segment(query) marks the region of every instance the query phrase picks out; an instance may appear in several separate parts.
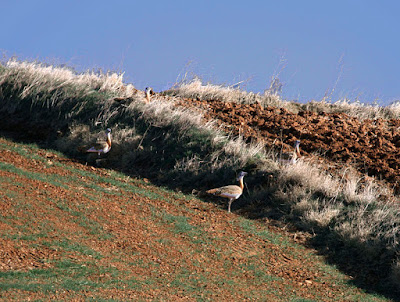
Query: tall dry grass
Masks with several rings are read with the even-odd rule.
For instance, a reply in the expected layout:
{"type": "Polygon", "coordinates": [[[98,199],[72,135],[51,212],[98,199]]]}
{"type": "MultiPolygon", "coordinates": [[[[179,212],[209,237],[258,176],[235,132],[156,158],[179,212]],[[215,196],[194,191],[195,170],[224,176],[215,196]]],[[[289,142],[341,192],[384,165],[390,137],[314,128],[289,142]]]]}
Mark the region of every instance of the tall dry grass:
{"type": "MultiPolygon", "coordinates": [[[[182,190],[205,189],[211,186],[224,185],[234,179],[235,171],[243,169],[251,173],[246,179],[247,186],[243,197],[233,206],[245,208],[257,217],[268,215],[268,209],[274,208],[283,220],[290,222],[317,235],[323,233],[323,242],[339,255],[356,253],[362,263],[371,263],[386,272],[384,283],[390,278],[400,284],[400,257],[399,234],[400,220],[398,202],[384,186],[371,182],[362,182],[359,176],[347,170],[340,176],[331,175],[312,163],[300,161],[294,165],[281,165],[276,160],[279,156],[268,151],[261,145],[247,145],[243,139],[226,135],[211,122],[205,124],[199,114],[186,109],[176,109],[173,100],[159,96],[150,103],[144,103],[144,94],[124,83],[122,75],[110,74],[77,74],[67,69],[11,60],[0,65],[0,116],[3,125],[17,127],[21,131],[40,131],[49,144],[71,155],[85,159],[76,151],[79,145],[95,140],[107,126],[113,129],[113,147],[107,158],[110,167],[129,173],[150,177],[154,181],[182,190]],[[383,251],[386,255],[384,259],[373,257],[383,251]]],[[[170,90],[166,93],[180,97],[218,98],[223,101],[250,102],[258,101],[266,106],[278,105],[296,108],[315,105],[290,104],[276,96],[263,96],[214,85],[203,85],[197,80],[170,90]]],[[[342,104],[337,107],[354,106],[358,110],[364,106],[342,104]]],[[[321,108],[327,108],[331,105],[321,104],[321,108]]],[[[395,106],[389,112],[394,112],[399,108],[395,106]]]]}
{"type": "MultiPolygon", "coordinates": [[[[33,94],[44,93],[48,92],[57,93],[57,91],[66,90],[71,93],[71,97],[75,94],[80,97],[91,94],[95,91],[104,92],[112,92],[122,96],[131,96],[135,90],[133,85],[125,85],[123,82],[123,74],[109,73],[104,74],[100,73],[88,72],[81,74],[77,74],[73,71],[65,67],[56,67],[36,62],[23,62],[12,59],[2,64],[4,69],[1,79],[3,81],[12,76],[16,85],[26,83],[23,88],[20,94],[21,99],[33,94]]],[[[57,99],[57,94],[52,98],[57,99]]]]}
{"type": "Polygon", "coordinates": [[[165,94],[187,98],[197,98],[209,100],[218,100],[226,102],[247,103],[253,103],[258,102],[265,106],[286,106],[290,106],[290,102],[283,101],[278,95],[268,93],[268,92],[263,95],[256,93],[244,91],[235,86],[226,86],[210,84],[203,84],[201,80],[197,77],[189,81],[180,83],[175,85],[170,89],[164,92],[165,94]]]}

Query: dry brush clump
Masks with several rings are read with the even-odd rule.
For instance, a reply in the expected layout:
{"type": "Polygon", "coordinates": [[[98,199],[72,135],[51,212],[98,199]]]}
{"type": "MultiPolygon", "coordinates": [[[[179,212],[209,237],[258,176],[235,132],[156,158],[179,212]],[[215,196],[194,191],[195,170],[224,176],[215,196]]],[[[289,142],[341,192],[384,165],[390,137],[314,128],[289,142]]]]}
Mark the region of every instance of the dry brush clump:
{"type": "Polygon", "coordinates": [[[89,72],[78,74],[65,67],[61,68],[34,62],[21,62],[13,59],[3,63],[3,73],[1,79],[3,81],[13,77],[15,85],[23,85],[23,83],[29,83],[24,85],[20,95],[22,99],[34,94],[39,95],[42,93],[51,93],[53,101],[58,98],[58,93],[68,94],[65,96],[72,97],[80,97],[91,94],[95,91],[104,92],[111,92],[123,96],[130,96],[135,90],[133,85],[125,85],[123,82],[123,74],[109,73],[103,74],[99,73],[89,72]]]}
{"type": "Polygon", "coordinates": [[[236,87],[227,87],[220,85],[208,84],[204,85],[198,77],[188,82],[184,82],[176,85],[172,88],[164,92],[165,94],[178,96],[186,98],[197,98],[209,100],[219,100],[227,102],[232,102],[249,104],[258,102],[264,106],[274,106],[279,107],[290,106],[291,102],[284,101],[277,95],[267,93],[263,95],[256,93],[244,91],[236,87]]]}
{"type": "MultiPolygon", "coordinates": [[[[130,173],[137,173],[170,186],[185,190],[202,189],[225,184],[233,178],[236,170],[243,169],[252,173],[246,178],[247,186],[242,201],[248,203],[247,209],[252,209],[259,215],[266,207],[277,206],[285,218],[309,230],[327,232],[345,245],[373,255],[383,250],[389,255],[383,264],[377,262],[384,270],[392,265],[392,273],[385,276],[398,281],[399,253],[398,236],[400,223],[399,210],[390,193],[376,183],[361,181],[360,177],[347,171],[341,176],[333,176],[310,162],[300,161],[293,165],[281,165],[276,160],[280,155],[270,153],[261,145],[249,145],[241,138],[228,137],[211,122],[204,124],[200,115],[186,109],[176,109],[173,99],[156,98],[150,103],[144,102],[144,93],[139,93],[130,85],[125,85],[121,76],[113,75],[77,74],[63,68],[50,67],[39,64],[11,61],[0,66],[0,117],[11,126],[16,121],[21,132],[31,128],[47,130],[42,133],[51,145],[73,156],[81,156],[76,149],[80,144],[97,139],[103,130],[108,127],[112,128],[113,138],[112,152],[107,155],[107,161],[111,167],[130,173]]],[[[224,93],[236,94],[236,90],[217,93],[218,86],[215,91],[198,91],[198,97],[224,97],[224,93]]],[[[241,94],[237,101],[250,102],[262,96],[241,94]]],[[[194,87],[192,92],[187,91],[185,97],[196,97],[194,87]]],[[[366,256],[373,263],[375,258],[366,256]]]]}
{"type": "Polygon", "coordinates": [[[368,119],[396,119],[400,118],[400,102],[394,102],[387,106],[381,106],[377,104],[369,104],[363,103],[359,101],[352,102],[347,99],[343,99],[332,103],[324,101],[319,102],[313,101],[303,104],[301,109],[318,112],[337,113],[345,113],[349,115],[357,118],[361,120],[368,119]]]}
{"type": "MultiPolygon", "coordinates": [[[[289,206],[287,218],[291,219],[300,227],[321,235],[317,244],[328,247],[331,251],[336,253],[335,260],[344,265],[352,259],[357,259],[360,278],[363,282],[372,277],[364,271],[370,272],[374,279],[380,274],[383,279],[375,281],[381,286],[399,290],[400,279],[398,266],[399,260],[400,220],[399,201],[398,197],[393,196],[391,190],[386,187],[371,180],[365,181],[347,168],[341,176],[333,176],[308,163],[299,162],[294,165],[283,166],[276,183],[277,188],[274,194],[278,203],[284,203],[289,206]]],[[[358,274],[353,270],[352,274],[358,274]]]]}

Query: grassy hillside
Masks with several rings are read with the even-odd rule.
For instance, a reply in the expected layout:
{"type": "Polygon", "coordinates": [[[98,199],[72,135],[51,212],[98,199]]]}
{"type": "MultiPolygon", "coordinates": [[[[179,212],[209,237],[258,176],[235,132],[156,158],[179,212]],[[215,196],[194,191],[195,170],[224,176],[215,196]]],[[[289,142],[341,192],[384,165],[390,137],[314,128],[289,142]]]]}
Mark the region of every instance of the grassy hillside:
{"type": "Polygon", "coordinates": [[[323,258],[314,251],[299,244],[290,235],[264,223],[229,214],[223,209],[194,197],[152,185],[145,179],[133,178],[112,170],[90,167],[67,158],[55,151],[40,149],[36,145],[16,143],[0,138],[0,191],[1,209],[0,228],[0,298],[5,301],[16,300],[87,300],[91,301],[144,300],[174,300],[197,301],[209,300],[316,301],[388,301],[384,298],[363,292],[352,284],[352,280],[333,267],[325,264],[323,258]]]}
{"type": "Polygon", "coordinates": [[[35,139],[45,146],[59,150],[71,157],[90,164],[92,159],[78,152],[78,146],[95,140],[106,127],[112,128],[114,140],[112,150],[107,157],[107,166],[132,177],[138,176],[150,179],[154,183],[177,191],[190,192],[194,189],[198,191],[232,182],[237,171],[244,170],[251,172],[246,179],[246,190],[244,196],[233,204],[233,209],[244,216],[260,219],[267,217],[290,225],[292,229],[310,232],[313,236],[308,242],[335,263],[344,271],[352,275],[356,284],[362,288],[387,294],[395,293],[400,281],[399,242],[400,220],[396,196],[392,196],[385,187],[372,181],[367,184],[360,182],[359,176],[353,175],[346,170],[339,176],[332,176],[318,166],[303,162],[293,166],[279,164],[276,160],[277,156],[265,150],[264,145],[248,145],[239,137],[230,137],[211,122],[204,124],[199,114],[189,109],[180,109],[175,106],[175,101],[183,96],[206,98],[214,97],[229,102],[246,102],[263,101],[270,105],[295,107],[299,110],[347,110],[360,113],[360,118],[381,114],[386,117],[397,117],[397,106],[385,107],[312,103],[301,105],[284,101],[275,96],[250,95],[234,89],[212,86],[212,94],[207,93],[211,85],[201,85],[187,90],[185,84],[155,97],[151,103],[145,104],[143,92],[137,90],[131,85],[125,85],[121,76],[113,74],[76,74],[68,69],[23,62],[9,61],[0,65],[0,126],[35,139]]]}

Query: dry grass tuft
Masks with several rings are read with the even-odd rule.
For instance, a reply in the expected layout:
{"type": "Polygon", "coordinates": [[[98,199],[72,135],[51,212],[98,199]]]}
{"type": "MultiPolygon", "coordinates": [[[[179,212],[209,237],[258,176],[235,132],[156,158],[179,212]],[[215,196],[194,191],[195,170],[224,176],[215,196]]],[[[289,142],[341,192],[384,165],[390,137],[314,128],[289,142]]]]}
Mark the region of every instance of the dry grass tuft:
{"type": "Polygon", "coordinates": [[[266,93],[267,94],[262,95],[251,92],[247,92],[231,86],[226,87],[221,85],[208,84],[204,85],[199,78],[194,78],[193,80],[179,84],[169,90],[165,91],[166,94],[187,98],[197,98],[211,100],[218,100],[226,102],[246,103],[254,103],[258,102],[264,106],[279,106],[290,105],[290,102],[283,101],[278,95],[266,93]]]}
{"type": "Polygon", "coordinates": [[[304,213],[304,218],[308,221],[314,224],[315,223],[320,227],[324,228],[329,226],[334,218],[338,217],[339,213],[340,215],[340,210],[336,205],[332,204],[326,204],[319,208],[311,209],[310,209],[304,213]]]}
{"type": "Polygon", "coordinates": [[[23,100],[32,93],[46,92],[50,91],[56,95],[64,89],[69,89],[73,85],[73,90],[81,96],[86,94],[90,94],[94,91],[105,92],[112,92],[122,97],[130,97],[136,90],[133,85],[125,85],[123,82],[123,75],[114,73],[100,74],[96,74],[92,72],[88,72],[83,74],[76,74],[71,70],[64,67],[59,67],[49,66],[35,62],[21,62],[13,59],[5,63],[5,72],[0,79],[0,83],[10,77],[14,78],[16,84],[23,82],[30,83],[24,86],[20,96],[23,100]]]}

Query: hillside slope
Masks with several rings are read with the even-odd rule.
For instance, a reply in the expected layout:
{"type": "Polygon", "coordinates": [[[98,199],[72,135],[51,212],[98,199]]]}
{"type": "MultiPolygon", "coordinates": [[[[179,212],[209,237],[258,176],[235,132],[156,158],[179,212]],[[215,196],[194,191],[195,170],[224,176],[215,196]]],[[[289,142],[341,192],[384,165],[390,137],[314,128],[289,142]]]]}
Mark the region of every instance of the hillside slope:
{"type": "Polygon", "coordinates": [[[193,197],[154,186],[145,179],[131,178],[115,171],[87,166],[53,151],[0,138],[0,230],[0,298],[5,301],[34,299],[81,300],[88,299],[103,300],[182,300],[186,301],[213,300],[312,301],[388,301],[373,295],[369,295],[350,285],[352,280],[326,264],[314,250],[298,245],[290,234],[273,227],[267,220],[253,221],[226,212],[226,204],[220,207],[193,197]]]}
{"type": "Polygon", "coordinates": [[[262,141],[270,149],[287,152],[292,149],[293,143],[296,139],[301,139],[301,147],[304,160],[312,159],[324,162],[326,167],[331,171],[345,167],[353,167],[359,171],[362,176],[372,176],[379,180],[383,180],[391,186],[396,194],[400,193],[400,135],[399,131],[400,125],[400,119],[367,119],[361,120],[344,113],[333,113],[305,111],[293,113],[283,108],[269,107],[262,107],[259,103],[247,104],[229,103],[217,100],[205,100],[185,98],[176,103],[180,106],[188,108],[200,108],[206,120],[216,120],[229,132],[243,136],[249,141],[262,141]]]}
{"type": "MultiPolygon", "coordinates": [[[[12,60],[0,65],[0,128],[16,132],[29,140],[40,143],[42,147],[56,149],[80,162],[95,166],[97,155],[89,157],[79,152],[80,146],[101,140],[106,128],[112,129],[112,150],[103,158],[102,165],[131,177],[147,178],[154,184],[165,186],[171,190],[186,192],[200,191],[233,182],[237,171],[247,170],[245,193],[233,205],[233,212],[247,218],[272,220],[293,230],[307,232],[307,242],[353,278],[353,282],[362,289],[392,297],[400,296],[400,214],[398,206],[399,198],[383,179],[374,179],[365,175],[365,170],[355,173],[350,166],[358,155],[346,162],[347,146],[355,133],[360,148],[364,133],[362,122],[367,117],[385,117],[383,128],[370,124],[368,129],[372,134],[364,144],[370,149],[380,144],[375,135],[383,135],[395,146],[395,133],[387,130],[388,117],[398,119],[400,106],[378,107],[369,106],[331,105],[312,102],[302,105],[239,90],[211,85],[197,85],[190,91],[191,99],[184,99],[182,95],[163,93],[154,95],[147,103],[143,92],[123,83],[122,75],[86,73],[77,74],[66,68],[12,60]],[[305,148],[319,144],[323,154],[315,156],[305,153],[303,159],[294,165],[281,164],[278,160],[282,149],[289,149],[290,140],[301,139],[305,148]],[[335,161],[327,159],[329,131],[339,136],[335,161]],[[343,111],[361,120],[347,118],[343,111]],[[205,105],[207,110],[198,110],[205,105]],[[247,141],[258,140],[256,144],[247,141]],[[289,112],[285,108],[296,109],[289,112]]],[[[393,161],[396,150],[391,154],[382,153],[393,161]]],[[[221,201],[217,198],[206,198],[216,204],[221,201]]],[[[385,176],[383,170],[377,177],[385,176]]]]}

